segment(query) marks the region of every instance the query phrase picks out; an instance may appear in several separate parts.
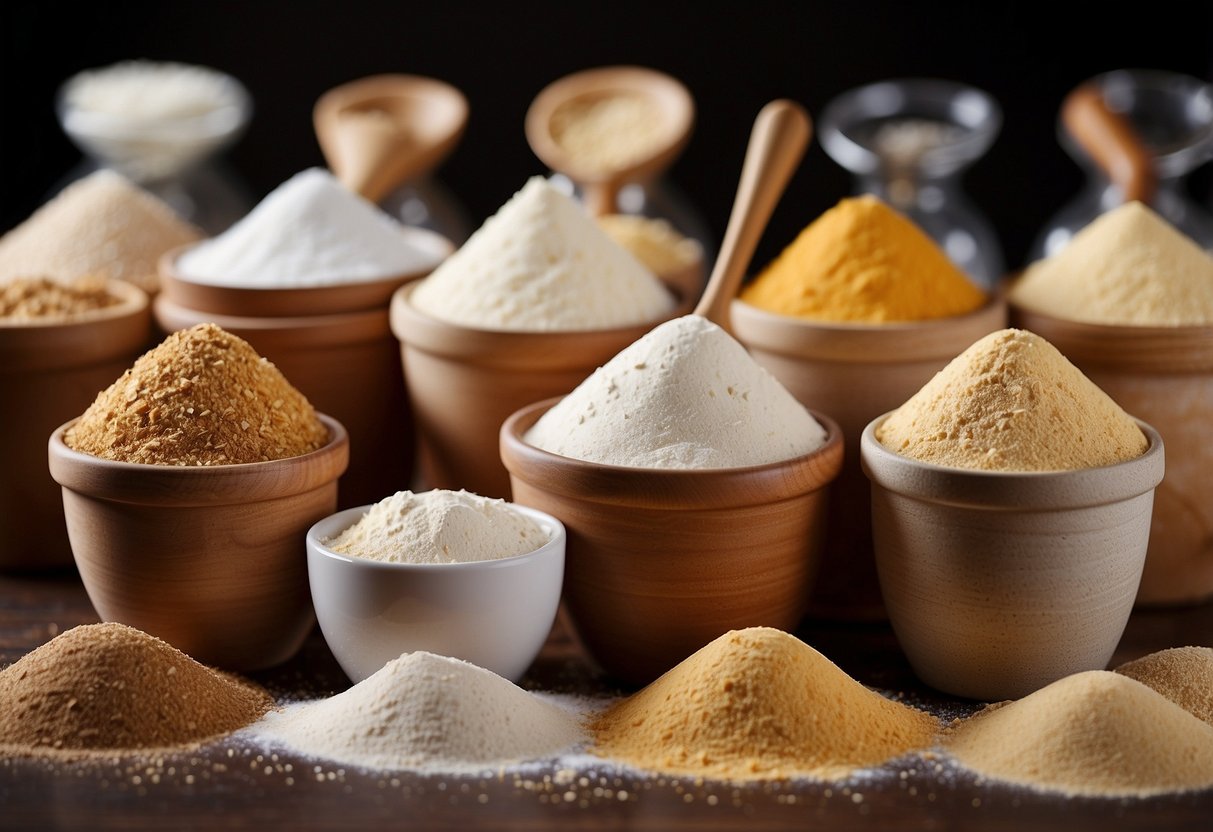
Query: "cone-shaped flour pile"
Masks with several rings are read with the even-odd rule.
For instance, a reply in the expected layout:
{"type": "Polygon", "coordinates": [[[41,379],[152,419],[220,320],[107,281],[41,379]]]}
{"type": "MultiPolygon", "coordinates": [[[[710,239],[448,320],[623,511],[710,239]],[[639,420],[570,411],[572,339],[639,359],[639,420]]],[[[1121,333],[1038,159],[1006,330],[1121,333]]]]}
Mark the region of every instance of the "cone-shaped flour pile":
{"type": "Polygon", "coordinates": [[[885,698],[856,682],[817,651],[784,632],[764,627],[726,632],[641,691],[613,706],[597,718],[592,727],[595,738],[594,753],[645,769],[730,780],[775,779],[799,775],[822,777],[844,776],[854,769],[877,764],[930,745],[938,725],[933,717],[885,698]]]}
{"type": "Polygon", "coordinates": [[[1213,786],[1213,728],[1141,683],[1121,675],[1105,671],[1091,671],[1066,677],[1016,702],[990,708],[952,727],[946,746],[961,764],[989,778],[1074,795],[1111,796],[1141,796],[1213,786]]]}
{"type": "Polygon", "coordinates": [[[1140,456],[1147,449],[1147,440],[1132,418],[1043,338],[1026,331],[1007,329],[985,336],[959,355],[876,429],[876,439],[900,455],[947,467],[1005,471],[1057,471],[1110,465],[1140,456]]]}
{"type": "Polygon", "coordinates": [[[1115,668],[1116,672],[1141,682],[1205,722],[1213,726],[1213,648],[1189,646],[1158,651],[1115,668]]]}

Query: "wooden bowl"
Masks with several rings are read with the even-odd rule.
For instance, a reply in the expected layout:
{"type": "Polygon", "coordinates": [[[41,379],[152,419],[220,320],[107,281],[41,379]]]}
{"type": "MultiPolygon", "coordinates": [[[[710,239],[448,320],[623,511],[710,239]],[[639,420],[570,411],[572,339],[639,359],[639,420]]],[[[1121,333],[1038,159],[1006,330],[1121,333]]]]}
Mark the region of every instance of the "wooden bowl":
{"type": "Polygon", "coordinates": [[[1067,675],[1106,667],[1124,631],[1142,575],[1155,488],[1164,476],[1163,444],[1157,430],[1138,420],[1150,444],[1142,456],[1116,465],[1059,472],[1009,473],[947,468],[904,457],[885,448],[874,436],[886,413],[867,425],[861,439],[861,463],[871,482],[874,541],[880,585],[893,629],[916,674],[927,684],[950,694],[986,701],[1019,698],[1067,675]]]}
{"type": "Polygon", "coordinates": [[[808,614],[839,619],[880,619],[885,617],[873,556],[869,488],[859,463],[859,440],[865,426],[877,416],[901,405],[950,361],[978,339],[1005,326],[1006,305],[1002,295],[993,295],[983,307],[965,315],[919,322],[864,325],[813,321],[770,313],[736,299],[730,309],[735,336],[747,347],[755,361],[772,373],[803,405],[829,413],[840,425],[845,443],[844,468],[831,491],[830,520],[820,568],[808,614]]]}
{"type": "Polygon", "coordinates": [[[1139,604],[1195,603],[1213,596],[1213,448],[1208,435],[1213,422],[1213,325],[1169,328],[1097,325],[1063,320],[1011,305],[1012,322],[1049,340],[1076,366],[1127,411],[1155,426],[1168,446],[1167,472],[1156,493],[1146,566],[1137,600],[1139,604]]]}
{"type": "MultiPolygon", "coordinates": [[[[479,329],[439,320],[416,309],[409,300],[416,284],[403,286],[391,300],[391,328],[399,340],[409,396],[417,426],[421,474],[428,488],[465,489],[484,496],[510,498],[510,480],[498,457],[498,436],[502,423],[515,411],[535,401],[570,392],[601,365],[662,322],[658,320],[616,329],[575,332],[529,332],[479,329]]],[[[690,304],[684,300],[668,317],[674,317],[690,312],[690,304]]]]}
{"type": "Polygon", "coordinates": [[[60,485],[72,550],[90,600],[103,620],[121,622],[158,636],[203,663],[245,672],[283,663],[297,651],[315,622],[308,590],[305,538],[309,527],[336,510],[337,481],[348,461],[348,439],[342,424],[322,414],[331,438],[325,448],[297,457],[261,463],[215,466],[148,465],[110,461],[72,450],[62,441],[71,421],[50,435],[49,456],[51,475],[60,485]]]}
{"type": "Polygon", "coordinates": [[[45,440],[58,425],[79,414],[150,345],[152,332],[148,296],[133,284],[112,280],[106,282],[107,291],[122,302],[70,321],[21,323],[0,322],[0,459],[4,472],[0,479],[0,571],[21,571],[70,567],[72,562],[59,489],[46,470],[45,440]]]}
{"type": "Polygon", "coordinates": [[[341,481],[339,506],[343,508],[373,503],[411,484],[414,459],[414,431],[401,366],[398,344],[390,331],[387,308],[348,313],[299,317],[239,317],[215,315],[176,305],[163,293],[153,303],[156,322],[166,334],[210,321],[250,343],[257,352],[275,364],[290,382],[307,397],[314,407],[340,421],[350,435],[349,467],[341,481]]]}
{"type": "Polygon", "coordinates": [[[815,571],[826,506],[826,487],[840,471],[843,452],[840,428],[827,416],[812,414],[827,430],[826,444],[811,453],[782,462],[744,468],[688,470],[617,467],[563,457],[528,445],[522,436],[559,398],[527,406],[510,416],[500,430],[500,457],[510,473],[515,502],[542,510],[562,520],[568,533],[564,598],[581,639],[595,659],[613,676],[637,686],[648,682],[728,630],[761,625],[792,631],[801,619],[815,571]]]}
{"type": "Polygon", "coordinates": [[[176,305],[212,314],[252,317],[295,317],[353,312],[387,307],[392,295],[401,285],[428,274],[454,251],[454,245],[443,236],[429,230],[401,226],[401,233],[413,246],[431,255],[431,262],[412,272],[373,280],[294,288],[258,287],[200,282],[184,276],[177,268],[178,258],[197,243],[172,249],[161,256],[158,264],[162,294],[176,305]]]}

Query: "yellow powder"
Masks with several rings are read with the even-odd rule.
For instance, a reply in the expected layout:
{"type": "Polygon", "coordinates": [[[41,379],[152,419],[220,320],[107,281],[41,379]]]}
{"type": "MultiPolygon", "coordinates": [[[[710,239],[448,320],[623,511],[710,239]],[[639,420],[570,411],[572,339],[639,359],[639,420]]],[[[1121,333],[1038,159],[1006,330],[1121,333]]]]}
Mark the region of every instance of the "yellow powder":
{"type": "Polygon", "coordinates": [[[1149,444],[1133,419],[1046,340],[1028,331],[1005,329],[983,337],[958,356],[876,429],[876,438],[889,449],[908,457],[946,467],[1004,471],[1055,471],[1110,465],[1140,456],[1149,444]]]}
{"type": "Polygon", "coordinates": [[[771,628],[752,628],[725,633],[639,692],[609,708],[591,726],[595,739],[593,753],[645,769],[730,780],[779,779],[800,775],[823,777],[843,776],[857,768],[874,765],[930,745],[939,725],[933,717],[883,697],[859,684],[818,652],[786,633],[771,628]]]}
{"type": "Polygon", "coordinates": [[[1029,266],[1010,291],[1010,300],[1023,307],[1059,318],[1091,323],[1142,326],[1182,326],[1213,325],[1213,258],[1145,205],[1134,201],[1102,215],[1082,230],[1057,255],[1029,266]]]}
{"type": "Polygon", "coordinates": [[[1141,796],[1213,786],[1213,728],[1139,682],[1108,671],[1091,671],[1066,677],[1018,701],[990,707],[950,728],[946,746],[959,762],[986,777],[1073,795],[1141,796]]]}
{"type": "Polygon", "coordinates": [[[843,200],[804,229],[792,243],[740,294],[742,300],[756,307],[783,315],[842,322],[877,323],[922,320],[960,315],[975,310],[985,302],[985,296],[917,226],[872,195],[843,200]]]}
{"type": "Polygon", "coordinates": [[[18,278],[0,283],[0,323],[42,323],[76,319],[95,311],[120,304],[122,300],[109,292],[105,279],[95,276],[84,276],[64,284],[44,277],[18,278]]]}
{"type": "Polygon", "coordinates": [[[288,382],[274,365],[258,355],[248,343],[213,324],[202,324],[175,333],[141,358],[91,404],[64,437],[65,444],[78,451],[111,460],[158,465],[217,465],[249,463],[293,457],[319,449],[328,441],[328,432],[305,397],[288,382]]]}
{"type": "Polygon", "coordinates": [[[1189,646],[1164,650],[1150,654],[1116,668],[1116,672],[1141,682],[1208,724],[1213,725],[1213,648],[1189,646]]]}
{"type": "Polygon", "coordinates": [[[634,93],[618,92],[600,95],[588,95],[575,98],[561,105],[553,111],[549,127],[553,139],[572,157],[586,167],[605,172],[625,168],[649,156],[664,139],[665,125],[661,113],[647,96],[634,93]]]}
{"type": "Polygon", "coordinates": [[[0,280],[40,274],[64,281],[91,274],[124,280],[152,293],[158,287],[157,260],[167,250],[201,239],[202,233],[177,217],[164,202],[115,173],[103,169],[69,186],[0,240],[0,280]]]}
{"type": "Polygon", "coordinates": [[[634,215],[611,214],[596,218],[598,225],[616,243],[627,250],[652,272],[659,275],[668,275],[693,266],[702,260],[702,249],[696,241],[683,236],[664,220],[634,215]]]}

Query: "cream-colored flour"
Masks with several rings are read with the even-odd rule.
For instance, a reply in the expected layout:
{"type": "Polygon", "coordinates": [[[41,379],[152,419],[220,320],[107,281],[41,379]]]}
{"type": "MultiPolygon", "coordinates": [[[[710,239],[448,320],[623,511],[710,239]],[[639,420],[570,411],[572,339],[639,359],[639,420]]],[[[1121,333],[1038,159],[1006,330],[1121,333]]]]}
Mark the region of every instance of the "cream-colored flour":
{"type": "Polygon", "coordinates": [[[1130,416],[1044,339],[1028,331],[1005,329],[983,337],[958,356],[877,428],[876,437],[885,447],[905,456],[946,467],[1006,471],[1056,471],[1109,465],[1137,457],[1147,449],[1147,439],[1130,416]]]}
{"type": "Polygon", "coordinates": [[[1189,646],[1158,651],[1115,668],[1116,672],[1141,682],[1213,727],[1213,648],[1189,646]]]}
{"type": "Polygon", "coordinates": [[[597,227],[580,206],[539,177],[534,177],[460,248],[417,287],[411,300],[418,310],[441,320],[478,328],[526,331],[578,331],[605,329],[655,322],[672,311],[675,301],[655,276],[597,227]]]}
{"type": "Polygon", "coordinates": [[[726,468],[756,465],[794,458],[814,450],[825,441],[825,429],[766,370],[757,365],[741,345],[716,325],[697,315],[687,315],[662,324],[618,354],[540,418],[524,437],[529,444],[563,456],[612,465],[651,468],[726,468]]]}
{"type": "Polygon", "coordinates": [[[323,542],[332,551],[350,556],[395,563],[459,563],[501,559],[535,551],[549,541],[551,535],[538,523],[514,509],[504,500],[481,497],[464,491],[434,490],[420,493],[399,492],[373,505],[359,521],[332,539],[323,542]]]}
{"type": "Polygon", "coordinates": [[[1009,298],[1018,305],[1059,318],[1091,323],[1143,326],[1189,326],[1213,324],[1213,258],[1148,207],[1138,202],[1131,202],[1101,216],[1079,232],[1059,254],[1030,265],[1011,289],[1009,298]]]}

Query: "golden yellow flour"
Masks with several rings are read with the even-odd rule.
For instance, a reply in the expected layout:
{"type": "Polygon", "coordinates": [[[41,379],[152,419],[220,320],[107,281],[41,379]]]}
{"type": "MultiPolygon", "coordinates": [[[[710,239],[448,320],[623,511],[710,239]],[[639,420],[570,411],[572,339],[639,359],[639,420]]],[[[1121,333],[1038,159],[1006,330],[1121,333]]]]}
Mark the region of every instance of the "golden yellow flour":
{"type": "Polygon", "coordinates": [[[839,322],[877,323],[921,320],[959,315],[975,310],[985,302],[985,296],[916,225],[872,195],[843,200],[808,226],[739,296],[750,305],[778,314],[839,322]]]}
{"type": "Polygon", "coordinates": [[[1213,726],[1213,648],[1189,646],[1158,651],[1116,668],[1116,672],[1141,682],[1205,722],[1213,726]]]}
{"type": "Polygon", "coordinates": [[[1081,230],[1059,254],[1030,265],[1010,290],[1010,300],[1023,307],[1060,318],[1098,324],[1149,326],[1188,326],[1213,324],[1213,258],[1142,203],[1131,202],[1103,215],[1081,230]]]}
{"type": "Polygon", "coordinates": [[[595,741],[592,752],[645,769],[730,780],[781,779],[797,775],[824,777],[844,776],[856,768],[878,764],[931,744],[939,724],[932,716],[887,699],[859,684],[817,651],[784,632],[769,628],[752,628],[725,633],[639,692],[602,713],[591,726],[595,741]]]}
{"type": "Polygon", "coordinates": [[[1057,471],[1108,465],[1138,457],[1147,449],[1147,440],[1132,418],[1045,339],[1024,330],[1005,329],[983,337],[954,359],[876,429],[876,439],[898,454],[945,467],[1005,471],[1057,471]]]}

